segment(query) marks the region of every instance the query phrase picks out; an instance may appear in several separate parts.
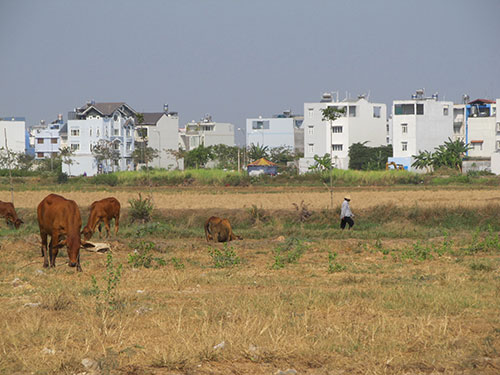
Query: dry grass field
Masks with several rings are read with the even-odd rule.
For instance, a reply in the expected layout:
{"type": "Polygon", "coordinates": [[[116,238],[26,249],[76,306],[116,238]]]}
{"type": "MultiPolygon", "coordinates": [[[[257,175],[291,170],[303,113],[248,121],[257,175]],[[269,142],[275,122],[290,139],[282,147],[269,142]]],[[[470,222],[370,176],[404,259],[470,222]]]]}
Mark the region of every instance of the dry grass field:
{"type": "MultiPolygon", "coordinates": [[[[299,374],[500,374],[500,241],[494,224],[500,196],[499,189],[429,188],[404,189],[358,188],[349,190],[357,223],[353,231],[340,232],[336,213],[322,220],[330,196],[319,189],[281,189],[217,189],[155,190],[153,199],[158,211],[154,224],[131,224],[126,211],[118,238],[111,238],[112,256],[81,250],[82,274],[67,266],[65,251],[60,252],[55,269],[43,269],[37,228],[32,211],[48,191],[16,192],[15,201],[27,223],[18,232],[2,225],[0,277],[0,374],[272,374],[292,368],[299,374]],[[223,244],[206,244],[200,223],[210,214],[233,214],[235,232],[246,237],[224,248],[223,244]],[[300,222],[292,205],[304,201],[313,212],[310,222],[300,222]],[[443,211],[464,216],[453,224],[447,216],[442,225],[431,220],[443,211]],[[418,206],[429,210],[415,216],[399,217],[406,209],[418,206]],[[264,211],[266,219],[252,221],[252,204],[264,211]],[[476,209],[487,217],[489,226],[469,218],[476,209]],[[99,370],[84,369],[82,359],[94,359],[99,370]]],[[[127,212],[127,200],[138,195],[133,191],[109,191],[66,192],[62,195],[76,200],[82,209],[96,199],[112,195],[118,198],[127,212]]],[[[336,206],[346,190],[335,190],[336,206]]],[[[9,193],[1,191],[0,200],[9,200],[9,193]]]]}

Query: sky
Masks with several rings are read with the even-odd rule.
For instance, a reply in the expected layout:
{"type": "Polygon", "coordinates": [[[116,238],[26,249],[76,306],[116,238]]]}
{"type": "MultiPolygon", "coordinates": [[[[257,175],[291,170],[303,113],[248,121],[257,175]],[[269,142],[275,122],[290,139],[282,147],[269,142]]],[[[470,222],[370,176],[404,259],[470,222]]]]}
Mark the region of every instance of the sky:
{"type": "Polygon", "coordinates": [[[465,93],[472,98],[500,99],[500,0],[383,0],[301,0],[146,0],[140,1],[116,0],[0,0],[0,116],[23,116],[31,126],[42,120],[53,121],[60,112],[67,118],[67,112],[92,100],[99,102],[124,101],[138,112],[161,112],[164,103],[179,113],[181,125],[210,113],[214,121],[232,123],[243,129],[247,118],[277,114],[288,109],[302,115],[305,102],[318,102],[323,92],[338,92],[340,99],[369,93],[369,101],[390,104],[397,99],[408,99],[416,89],[425,88],[427,96],[439,91],[439,98],[459,102],[465,93]]]}

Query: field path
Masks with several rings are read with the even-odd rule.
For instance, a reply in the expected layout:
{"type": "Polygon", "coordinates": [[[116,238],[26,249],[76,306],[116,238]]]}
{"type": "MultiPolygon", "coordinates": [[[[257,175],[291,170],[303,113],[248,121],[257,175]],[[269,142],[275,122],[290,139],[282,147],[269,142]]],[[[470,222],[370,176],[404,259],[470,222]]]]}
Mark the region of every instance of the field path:
{"type": "MultiPolygon", "coordinates": [[[[182,190],[165,188],[165,190],[157,190],[153,192],[153,199],[156,207],[162,209],[206,209],[210,208],[231,209],[241,209],[250,207],[254,205],[266,209],[293,209],[293,203],[299,204],[302,200],[312,209],[319,209],[327,207],[330,201],[329,193],[316,190],[310,191],[306,188],[301,191],[297,189],[287,192],[285,187],[280,190],[272,189],[253,192],[251,188],[235,189],[220,189],[209,193],[206,189],[199,191],[195,189],[182,190]]],[[[348,190],[344,188],[334,191],[334,205],[340,205],[343,197],[348,192],[352,198],[351,207],[361,209],[378,205],[393,204],[399,206],[413,206],[417,204],[422,207],[439,206],[458,206],[479,207],[487,205],[500,203],[500,192],[499,188],[483,189],[461,189],[439,188],[394,190],[379,188],[371,190],[366,188],[355,188],[348,190]]],[[[58,193],[69,199],[73,199],[82,207],[89,206],[93,201],[112,196],[116,197],[121,203],[123,207],[129,207],[128,200],[137,196],[138,191],[93,191],[85,192],[75,191],[58,193]]],[[[15,193],[15,206],[22,208],[36,208],[39,202],[52,191],[23,191],[15,193]]],[[[0,191],[0,200],[10,201],[10,191],[0,191]]]]}

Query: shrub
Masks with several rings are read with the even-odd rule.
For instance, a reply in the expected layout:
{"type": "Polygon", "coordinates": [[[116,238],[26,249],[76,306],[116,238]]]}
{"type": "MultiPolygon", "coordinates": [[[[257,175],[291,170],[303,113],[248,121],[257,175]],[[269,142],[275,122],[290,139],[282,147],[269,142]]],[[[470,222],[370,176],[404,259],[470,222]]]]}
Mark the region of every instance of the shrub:
{"type": "Polygon", "coordinates": [[[228,247],[227,242],[224,245],[224,250],[222,251],[216,248],[209,248],[209,254],[211,257],[215,268],[222,268],[231,267],[240,263],[241,261],[237,255],[232,247],[228,247]]]}
{"type": "Polygon", "coordinates": [[[66,183],[68,180],[68,175],[66,173],[62,172],[59,172],[57,176],[57,183],[62,184],[66,183]]]}
{"type": "Polygon", "coordinates": [[[284,243],[278,246],[273,250],[274,256],[274,263],[271,268],[275,269],[279,269],[284,268],[286,264],[293,263],[297,263],[302,256],[305,252],[307,248],[304,244],[303,240],[295,238],[291,238],[284,243]]]}
{"type": "Polygon", "coordinates": [[[150,222],[151,218],[154,207],[151,197],[142,198],[141,192],[139,193],[139,197],[136,199],[133,198],[129,199],[130,209],[129,213],[131,218],[131,222],[138,221],[143,223],[150,222]]]}
{"type": "Polygon", "coordinates": [[[147,268],[165,266],[166,264],[165,260],[160,257],[154,257],[151,252],[156,249],[155,244],[150,241],[141,241],[137,244],[132,245],[136,248],[133,253],[128,255],[128,262],[132,267],[136,268],[140,268],[142,267],[147,268]]]}
{"type": "Polygon", "coordinates": [[[337,253],[329,251],[328,254],[328,272],[331,273],[340,272],[345,270],[347,266],[342,265],[336,261],[337,253]]]}
{"type": "Polygon", "coordinates": [[[103,185],[116,186],[118,183],[118,178],[116,174],[112,173],[108,174],[98,174],[96,175],[92,178],[92,182],[98,185],[103,185]]]}

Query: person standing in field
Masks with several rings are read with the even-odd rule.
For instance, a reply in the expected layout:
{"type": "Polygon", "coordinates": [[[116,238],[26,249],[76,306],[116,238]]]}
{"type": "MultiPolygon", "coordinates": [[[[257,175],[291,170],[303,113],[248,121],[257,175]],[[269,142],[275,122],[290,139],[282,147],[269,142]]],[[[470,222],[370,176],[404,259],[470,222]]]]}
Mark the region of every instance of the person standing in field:
{"type": "Polygon", "coordinates": [[[349,229],[351,229],[354,224],[353,218],[354,216],[350,208],[349,203],[351,199],[350,195],[346,195],[342,204],[341,209],[341,214],[340,216],[341,220],[340,227],[343,231],[348,223],[349,226],[348,230],[349,229]]]}

